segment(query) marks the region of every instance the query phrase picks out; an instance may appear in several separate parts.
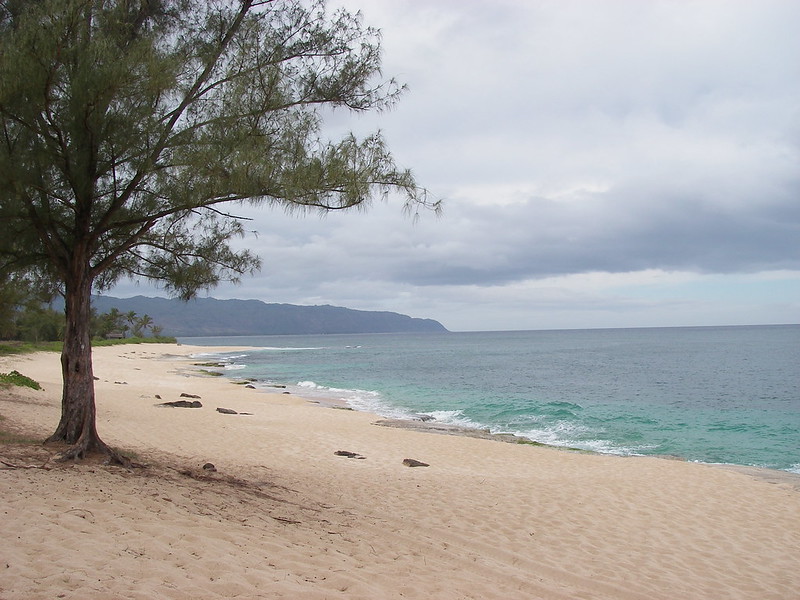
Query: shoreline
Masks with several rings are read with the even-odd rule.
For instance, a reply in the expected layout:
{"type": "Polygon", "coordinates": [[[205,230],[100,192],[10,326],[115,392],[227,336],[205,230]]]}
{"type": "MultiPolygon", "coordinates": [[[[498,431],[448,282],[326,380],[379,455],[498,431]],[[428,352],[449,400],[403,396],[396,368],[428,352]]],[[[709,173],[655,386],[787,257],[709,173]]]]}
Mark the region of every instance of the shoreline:
{"type": "MultiPolygon", "coordinates": [[[[311,398],[303,396],[302,390],[289,392],[306,401],[323,407],[345,409],[372,415],[376,425],[406,429],[420,432],[470,437],[503,442],[551,448],[558,450],[631,458],[644,457],[656,459],[679,461],[689,463],[736,470],[767,481],[780,481],[800,489],[800,473],[782,469],[732,463],[717,463],[692,460],[683,456],[664,454],[627,454],[604,452],[542,442],[510,432],[493,432],[488,428],[473,427],[446,423],[439,421],[427,414],[398,418],[381,415],[377,413],[351,406],[346,399],[322,396],[311,398]]],[[[213,357],[230,352],[259,350],[257,346],[218,347],[214,346],[194,346],[198,348],[210,348],[209,352],[203,353],[213,357]]],[[[222,363],[205,365],[219,370],[215,373],[236,383],[236,377],[227,373],[222,363]]],[[[288,382],[280,382],[257,388],[267,393],[271,392],[271,388],[285,388],[293,386],[288,382]]]]}
{"type": "MultiPolygon", "coordinates": [[[[88,462],[63,464],[42,460],[51,449],[29,444],[0,444],[0,459],[15,466],[0,468],[0,491],[7,522],[0,563],[6,565],[0,584],[0,598],[231,598],[496,598],[515,597],[617,600],[749,598],[788,598],[800,587],[800,493],[786,481],[768,481],[734,470],[663,459],[580,453],[529,444],[496,443],[461,435],[420,435],[420,431],[375,425],[378,417],[361,411],[328,409],[293,394],[248,389],[226,378],[190,373],[191,354],[210,348],[113,346],[94,350],[99,433],[108,444],[136,453],[150,468],[131,472],[88,462]],[[179,399],[181,393],[200,395],[201,409],[157,407],[158,403],[179,399]],[[429,467],[409,468],[403,460],[416,459],[429,467]],[[240,414],[219,414],[219,406],[240,414]],[[79,543],[82,552],[64,552],[79,543]]],[[[60,366],[57,355],[0,357],[0,372],[14,368],[43,384],[44,390],[0,389],[0,414],[8,425],[45,437],[57,423],[60,407],[60,366]]]]}

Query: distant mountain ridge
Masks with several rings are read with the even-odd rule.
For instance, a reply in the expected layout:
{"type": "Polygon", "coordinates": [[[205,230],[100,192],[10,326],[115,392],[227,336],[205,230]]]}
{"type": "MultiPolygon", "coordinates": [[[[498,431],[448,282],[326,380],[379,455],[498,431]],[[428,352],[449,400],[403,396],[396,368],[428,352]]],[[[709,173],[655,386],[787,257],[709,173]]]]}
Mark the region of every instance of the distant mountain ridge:
{"type": "Polygon", "coordinates": [[[315,306],[305,306],[286,304],[270,304],[257,300],[223,300],[211,298],[200,298],[186,302],[175,299],[139,296],[128,298],[117,298],[109,296],[92,296],[92,306],[100,313],[108,312],[113,307],[124,313],[132,310],[140,316],[146,314],[153,318],[154,323],[163,328],[162,335],[180,337],[315,334],[359,333],[434,332],[447,332],[446,328],[439,322],[431,319],[414,318],[399,313],[380,311],[363,311],[327,305],[315,306]]]}

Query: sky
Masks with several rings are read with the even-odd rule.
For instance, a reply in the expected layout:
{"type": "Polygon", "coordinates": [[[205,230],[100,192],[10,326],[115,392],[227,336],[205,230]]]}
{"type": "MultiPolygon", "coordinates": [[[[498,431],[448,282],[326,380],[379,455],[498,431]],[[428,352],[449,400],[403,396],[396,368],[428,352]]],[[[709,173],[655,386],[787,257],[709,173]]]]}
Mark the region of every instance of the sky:
{"type": "MultiPolygon", "coordinates": [[[[300,216],[267,210],[252,211],[245,245],[263,258],[262,271],[237,285],[222,285],[207,294],[219,298],[248,298],[305,305],[328,304],[364,310],[387,310],[435,320],[455,331],[800,323],[800,35],[800,1],[782,0],[329,0],[329,6],[362,12],[364,22],[382,31],[383,73],[409,86],[393,111],[363,117],[339,112],[328,123],[328,132],[383,133],[399,166],[411,168],[418,182],[445,203],[442,216],[424,212],[417,221],[403,215],[401,198],[375,203],[368,211],[300,216]]],[[[120,284],[111,295],[163,295],[144,285],[120,284]]]]}

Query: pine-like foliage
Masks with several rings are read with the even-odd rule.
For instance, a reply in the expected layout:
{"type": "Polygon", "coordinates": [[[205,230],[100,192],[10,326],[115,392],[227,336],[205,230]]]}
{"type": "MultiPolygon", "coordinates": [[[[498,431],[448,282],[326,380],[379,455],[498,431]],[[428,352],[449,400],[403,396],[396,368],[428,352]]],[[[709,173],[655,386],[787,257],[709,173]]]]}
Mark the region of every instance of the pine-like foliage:
{"type": "MultiPolygon", "coordinates": [[[[380,78],[379,32],[363,25],[360,17],[341,10],[329,15],[322,1],[281,0],[243,1],[203,0],[8,0],[0,2],[0,217],[0,272],[17,272],[58,282],[65,293],[67,321],[63,356],[65,383],[63,412],[86,396],[92,366],[88,348],[89,298],[93,289],[107,288],[124,275],[147,277],[184,299],[225,279],[235,279],[259,267],[259,257],[232,247],[231,240],[242,234],[242,219],[235,217],[237,203],[268,204],[291,210],[337,210],[363,206],[393,190],[401,192],[409,209],[431,205],[408,171],[397,168],[380,135],[327,141],[320,138],[322,109],[337,108],[359,112],[389,108],[402,90],[394,81],[380,78]]],[[[54,437],[76,442],[75,432],[54,437]]]]}

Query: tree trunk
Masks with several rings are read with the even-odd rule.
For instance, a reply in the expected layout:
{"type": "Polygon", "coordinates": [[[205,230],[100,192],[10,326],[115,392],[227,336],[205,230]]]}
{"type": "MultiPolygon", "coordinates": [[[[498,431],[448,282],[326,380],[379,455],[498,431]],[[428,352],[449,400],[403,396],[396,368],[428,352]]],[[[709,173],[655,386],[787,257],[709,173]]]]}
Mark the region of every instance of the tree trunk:
{"type": "Polygon", "coordinates": [[[96,413],[90,330],[90,318],[92,282],[88,265],[76,270],[66,282],[65,308],[66,322],[61,360],[63,385],[61,418],[55,433],[48,438],[46,442],[62,442],[72,446],[61,454],[61,459],[82,459],[88,454],[97,453],[107,456],[110,463],[129,464],[126,460],[110,448],[99,438],[96,428],[96,413]]]}

